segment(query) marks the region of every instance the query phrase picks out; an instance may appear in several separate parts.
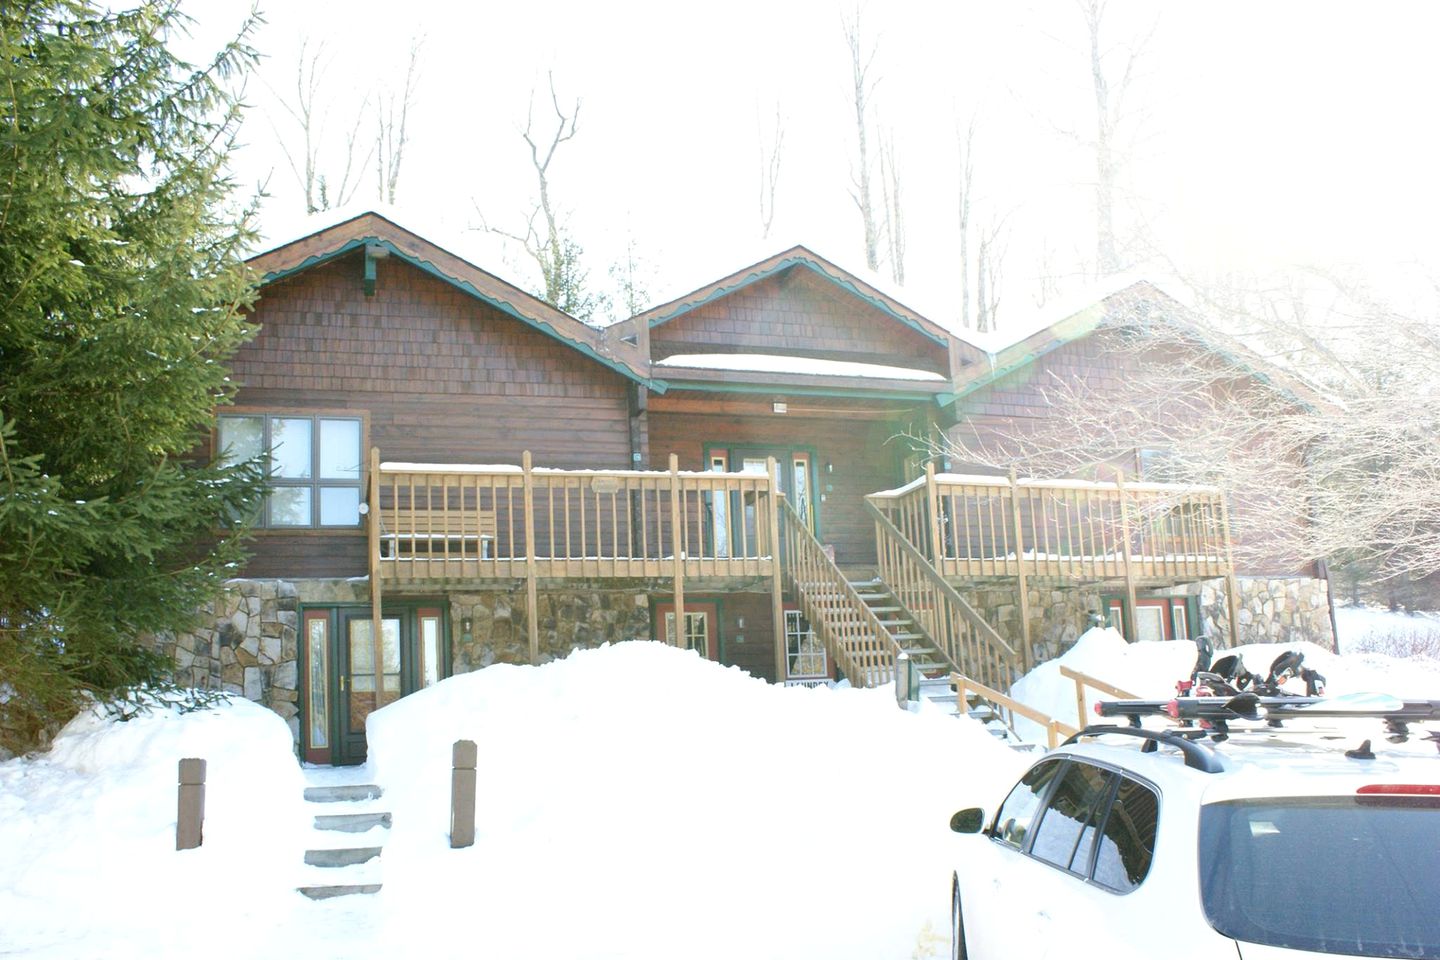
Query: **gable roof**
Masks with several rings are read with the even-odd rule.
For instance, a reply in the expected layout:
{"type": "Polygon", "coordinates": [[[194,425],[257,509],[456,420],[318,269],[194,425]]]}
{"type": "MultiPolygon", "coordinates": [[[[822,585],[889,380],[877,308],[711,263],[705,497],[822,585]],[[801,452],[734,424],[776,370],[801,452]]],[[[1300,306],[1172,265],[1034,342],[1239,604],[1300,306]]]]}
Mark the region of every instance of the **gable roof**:
{"type": "Polygon", "coordinates": [[[367,210],[297,236],[249,259],[248,264],[261,275],[260,285],[270,284],[357,250],[398,258],[509,316],[553,338],[635,382],[663,394],[666,384],[649,376],[649,359],[634,345],[623,341],[611,331],[591,327],[373,210],[367,210]]]}
{"type": "Polygon", "coordinates": [[[1051,352],[1092,334],[1103,325],[1119,321],[1141,309],[1161,309],[1178,316],[1194,342],[1298,403],[1308,407],[1325,407],[1327,403],[1316,388],[1297,374],[1270,363],[1237,341],[1220,339],[1206,331],[1193,310],[1152,281],[1140,279],[1128,279],[1110,289],[1084,307],[1069,309],[1057,319],[989,354],[989,365],[972,365],[973,376],[956,385],[955,397],[957,401],[1040,359],[1051,352]]]}
{"type": "Polygon", "coordinates": [[[859,277],[839,267],[802,245],[797,245],[673,300],[642,312],[634,320],[655,328],[711,302],[792,268],[808,269],[846,293],[864,302],[895,321],[909,327],[943,347],[951,342],[951,332],[889,296],[859,277]]]}

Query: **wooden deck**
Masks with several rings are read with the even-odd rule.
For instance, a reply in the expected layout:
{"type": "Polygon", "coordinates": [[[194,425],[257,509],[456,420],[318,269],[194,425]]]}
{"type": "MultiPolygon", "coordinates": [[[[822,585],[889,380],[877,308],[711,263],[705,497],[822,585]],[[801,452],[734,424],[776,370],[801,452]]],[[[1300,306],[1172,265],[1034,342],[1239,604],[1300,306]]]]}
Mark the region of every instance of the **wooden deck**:
{"type": "Polygon", "coordinates": [[[754,578],[771,576],[774,566],[770,523],[772,487],[769,475],[671,471],[573,471],[531,467],[527,454],[521,466],[380,463],[376,453],[370,502],[371,515],[378,519],[374,571],[381,582],[599,578],[754,578]]]}
{"type": "Polygon", "coordinates": [[[929,474],[903,488],[869,496],[869,500],[947,579],[1038,578],[1083,582],[1115,581],[1176,582],[1223,577],[1233,573],[1225,501],[1217,487],[1068,480],[1016,480],[1012,478],[929,474]]]}

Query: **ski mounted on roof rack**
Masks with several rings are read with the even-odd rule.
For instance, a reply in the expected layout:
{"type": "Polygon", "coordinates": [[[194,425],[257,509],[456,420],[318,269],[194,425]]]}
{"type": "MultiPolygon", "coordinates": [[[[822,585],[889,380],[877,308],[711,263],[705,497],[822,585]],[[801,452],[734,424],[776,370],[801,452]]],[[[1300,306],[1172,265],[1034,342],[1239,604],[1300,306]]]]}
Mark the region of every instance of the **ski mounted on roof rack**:
{"type": "Polygon", "coordinates": [[[1165,716],[1189,726],[1197,722],[1211,729],[1221,737],[1230,732],[1228,724],[1233,721],[1266,722],[1269,727],[1278,727],[1287,719],[1342,719],[1371,718],[1384,720],[1388,737],[1392,742],[1404,742],[1410,735],[1408,724],[1440,720],[1440,700],[1403,700],[1381,695],[1360,694],[1332,698],[1310,697],[1262,697],[1252,693],[1244,693],[1231,697],[1184,697],[1166,701],[1100,701],[1095,706],[1096,713],[1104,718],[1126,717],[1132,727],[1138,727],[1143,716],[1165,716]]]}

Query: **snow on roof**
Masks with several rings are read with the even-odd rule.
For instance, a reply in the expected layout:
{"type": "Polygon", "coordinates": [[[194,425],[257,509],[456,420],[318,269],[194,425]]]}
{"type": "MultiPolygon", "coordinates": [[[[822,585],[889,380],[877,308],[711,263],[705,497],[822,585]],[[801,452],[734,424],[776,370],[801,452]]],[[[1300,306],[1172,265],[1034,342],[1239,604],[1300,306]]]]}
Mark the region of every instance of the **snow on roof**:
{"type": "Polygon", "coordinates": [[[881,379],[944,382],[946,378],[939,374],[923,370],[866,363],[781,355],[742,353],[707,353],[703,354],[677,354],[655,362],[655,366],[748,372],[881,379]]]}

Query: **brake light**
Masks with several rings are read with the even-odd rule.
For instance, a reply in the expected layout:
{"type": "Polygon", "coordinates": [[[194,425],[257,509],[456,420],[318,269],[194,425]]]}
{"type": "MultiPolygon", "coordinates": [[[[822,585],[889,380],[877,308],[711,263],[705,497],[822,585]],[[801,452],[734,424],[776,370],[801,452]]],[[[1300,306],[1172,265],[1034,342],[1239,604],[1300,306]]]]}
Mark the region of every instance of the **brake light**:
{"type": "Polygon", "coordinates": [[[1373,784],[1362,786],[1357,790],[1357,794],[1364,795],[1409,796],[1440,796],[1440,784],[1373,784]]]}

